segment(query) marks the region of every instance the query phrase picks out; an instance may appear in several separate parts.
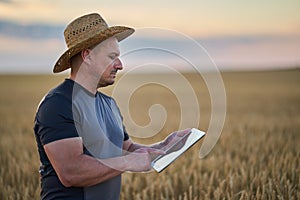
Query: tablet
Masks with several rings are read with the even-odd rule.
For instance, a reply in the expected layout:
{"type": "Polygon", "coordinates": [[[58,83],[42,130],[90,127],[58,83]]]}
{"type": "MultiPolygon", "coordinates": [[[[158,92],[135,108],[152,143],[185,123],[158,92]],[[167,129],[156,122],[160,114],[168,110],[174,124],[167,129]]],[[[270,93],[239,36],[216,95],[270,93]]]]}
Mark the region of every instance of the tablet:
{"type": "Polygon", "coordinates": [[[160,172],[166,168],[168,166],[174,161],[187,150],[194,144],[202,138],[205,134],[206,133],[195,128],[194,128],[192,129],[191,129],[190,133],[184,135],[182,138],[165,150],[167,154],[161,155],[159,156],[152,161],[151,165],[154,170],[158,172],[160,172]]]}

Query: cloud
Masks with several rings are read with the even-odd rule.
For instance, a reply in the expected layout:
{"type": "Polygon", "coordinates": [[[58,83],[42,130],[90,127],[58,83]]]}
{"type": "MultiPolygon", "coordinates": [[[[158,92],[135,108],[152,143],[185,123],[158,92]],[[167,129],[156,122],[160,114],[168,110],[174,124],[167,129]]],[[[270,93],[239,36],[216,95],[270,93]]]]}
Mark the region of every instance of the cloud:
{"type": "Polygon", "coordinates": [[[51,73],[53,62],[58,58],[60,54],[66,50],[66,45],[64,44],[63,33],[64,28],[63,26],[47,24],[23,24],[4,20],[0,20],[0,61],[1,59],[0,68],[0,73],[51,73]]]}
{"type": "Polygon", "coordinates": [[[212,57],[221,68],[226,69],[244,69],[242,68],[251,69],[261,69],[283,67],[294,67],[300,65],[300,59],[299,55],[300,49],[300,35],[265,35],[261,36],[226,37],[210,39],[199,39],[198,41],[205,47],[212,57]]]}
{"type": "MultiPolygon", "coordinates": [[[[0,20],[0,73],[21,73],[25,72],[40,73],[51,73],[53,64],[57,59],[66,49],[63,37],[63,26],[47,24],[25,24],[0,20]]],[[[300,35],[253,35],[251,36],[194,38],[197,42],[205,48],[217,65],[220,70],[233,69],[242,69],[244,67],[260,69],[271,67],[295,66],[300,64],[300,59],[299,55],[300,49],[300,35]]],[[[122,55],[131,49],[154,46],[154,44],[158,44],[171,51],[176,50],[183,52],[185,56],[197,59],[196,61],[203,62],[203,58],[199,56],[199,52],[195,51],[189,47],[188,43],[182,40],[178,37],[171,37],[167,35],[153,34],[157,32],[150,34],[143,34],[141,38],[136,34],[140,31],[138,29],[135,34],[124,41],[120,43],[122,55]]],[[[142,62],[149,61],[153,62],[170,61],[172,66],[182,64],[182,60],[164,51],[152,51],[146,50],[131,54],[133,56],[121,57],[127,65],[125,69],[130,69],[130,66],[134,66],[136,61],[142,62]]]]}
{"type": "Polygon", "coordinates": [[[5,36],[20,38],[44,39],[53,38],[61,38],[63,33],[64,27],[55,25],[39,24],[23,24],[2,20],[0,20],[0,35],[5,36]]]}
{"type": "Polygon", "coordinates": [[[15,3],[11,0],[0,0],[0,3],[15,3]]]}
{"type": "Polygon", "coordinates": [[[0,36],[0,61],[1,59],[0,68],[0,73],[51,73],[52,67],[54,63],[60,55],[66,48],[64,42],[58,39],[40,39],[24,38],[20,38],[5,36],[0,36]]]}

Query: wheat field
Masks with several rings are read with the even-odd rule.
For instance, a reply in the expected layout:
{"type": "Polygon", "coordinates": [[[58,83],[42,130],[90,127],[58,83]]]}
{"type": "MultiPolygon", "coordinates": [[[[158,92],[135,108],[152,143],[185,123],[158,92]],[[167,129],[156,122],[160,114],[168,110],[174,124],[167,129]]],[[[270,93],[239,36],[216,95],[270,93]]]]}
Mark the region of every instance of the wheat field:
{"type": "MultiPolygon", "coordinates": [[[[226,119],[221,136],[216,145],[209,155],[202,159],[197,158],[201,143],[195,145],[165,170],[160,173],[153,172],[147,173],[123,173],[121,200],[157,199],[184,200],[207,199],[300,199],[300,100],[300,70],[288,70],[286,71],[251,72],[222,72],[227,98],[227,108],[226,119]]],[[[63,80],[65,76],[43,75],[0,75],[0,84],[0,200],[28,200],[39,199],[39,178],[38,169],[39,163],[33,130],[33,119],[37,105],[45,93],[63,80]]],[[[168,133],[177,129],[180,119],[180,109],[176,96],[166,88],[150,84],[139,88],[132,96],[129,107],[133,118],[140,126],[149,123],[148,108],[155,103],[159,103],[165,107],[168,118],[160,134],[147,139],[133,138],[133,140],[147,144],[160,140],[168,133]]],[[[193,87],[199,100],[201,115],[201,120],[198,128],[203,130],[207,129],[211,114],[209,94],[199,75],[193,74],[184,74],[193,87]]],[[[133,79],[141,79],[145,76],[162,76],[166,79],[173,75],[162,74],[158,75],[133,75],[133,79]]],[[[103,91],[109,94],[113,91],[114,87],[110,86],[103,91]]]]}

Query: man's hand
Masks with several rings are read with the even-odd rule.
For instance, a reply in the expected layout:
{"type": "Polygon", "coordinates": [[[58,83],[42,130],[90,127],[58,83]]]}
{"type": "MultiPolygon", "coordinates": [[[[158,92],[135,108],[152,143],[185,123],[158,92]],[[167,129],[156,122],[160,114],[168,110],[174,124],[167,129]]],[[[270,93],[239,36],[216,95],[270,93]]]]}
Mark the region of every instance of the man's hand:
{"type": "Polygon", "coordinates": [[[152,148],[148,147],[144,147],[146,148],[140,148],[129,154],[125,158],[128,165],[128,167],[127,171],[138,172],[142,172],[149,171],[151,168],[151,163],[153,155],[162,155],[166,153],[162,150],[152,148]]]}
{"type": "Polygon", "coordinates": [[[175,151],[179,149],[185,144],[185,140],[182,140],[182,143],[179,143],[171,148],[170,150],[169,148],[176,143],[183,137],[191,132],[190,128],[183,130],[174,132],[167,136],[166,139],[162,142],[147,146],[135,143],[133,143],[130,139],[124,142],[123,148],[127,154],[124,156],[126,164],[126,171],[138,172],[147,171],[151,169],[151,163],[154,159],[160,155],[163,155],[170,152],[171,151],[175,151]],[[169,152],[165,151],[169,150],[169,152]]]}
{"type": "Polygon", "coordinates": [[[178,141],[183,138],[182,137],[191,132],[191,128],[190,128],[183,130],[174,132],[169,135],[168,135],[164,141],[160,143],[160,149],[162,150],[166,150],[174,144],[178,142],[178,141]]]}

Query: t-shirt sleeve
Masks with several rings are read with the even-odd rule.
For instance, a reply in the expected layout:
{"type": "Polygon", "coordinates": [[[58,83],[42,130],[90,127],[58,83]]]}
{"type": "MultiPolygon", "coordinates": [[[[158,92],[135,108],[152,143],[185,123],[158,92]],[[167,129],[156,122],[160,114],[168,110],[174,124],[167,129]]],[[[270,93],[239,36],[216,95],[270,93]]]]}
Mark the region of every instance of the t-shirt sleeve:
{"type": "Polygon", "coordinates": [[[123,122],[123,117],[119,108],[116,102],[113,98],[111,98],[117,109],[122,121],[123,130],[124,136],[124,141],[128,140],[130,138],[128,132],[127,133],[126,128],[123,122]]]}
{"type": "Polygon", "coordinates": [[[124,142],[125,141],[129,139],[129,136],[124,125],[123,123],[123,125],[124,138],[124,142]]]}
{"type": "Polygon", "coordinates": [[[45,98],[39,107],[36,115],[35,124],[35,130],[41,141],[43,145],[59,140],[69,138],[75,137],[79,137],[74,121],[72,111],[72,101],[63,96],[56,94],[54,94],[49,97],[45,98]]]}

